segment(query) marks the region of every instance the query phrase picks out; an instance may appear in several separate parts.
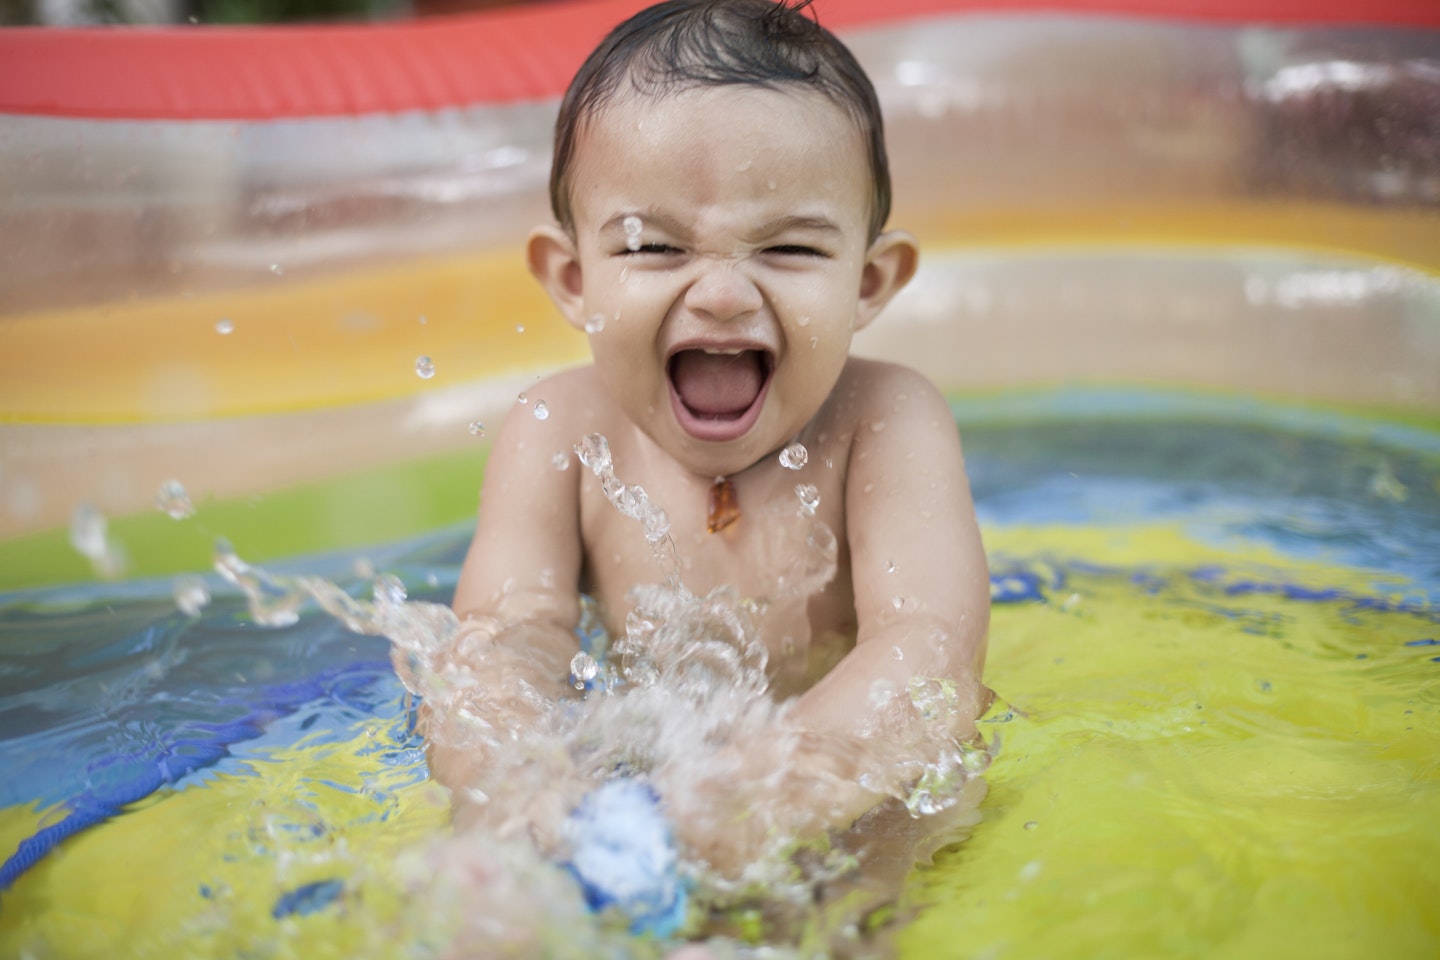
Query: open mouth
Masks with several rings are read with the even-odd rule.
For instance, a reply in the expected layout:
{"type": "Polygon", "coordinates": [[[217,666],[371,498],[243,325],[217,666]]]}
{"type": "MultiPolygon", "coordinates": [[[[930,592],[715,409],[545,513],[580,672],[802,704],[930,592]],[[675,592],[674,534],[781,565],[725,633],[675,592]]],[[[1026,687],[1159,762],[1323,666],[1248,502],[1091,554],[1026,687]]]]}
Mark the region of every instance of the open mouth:
{"type": "Polygon", "coordinates": [[[773,357],[768,351],[753,349],[724,349],[704,348],[679,350],[668,360],[667,369],[672,405],[682,429],[697,439],[712,441],[729,441],[744,435],[759,417],[773,372],[773,357]]]}

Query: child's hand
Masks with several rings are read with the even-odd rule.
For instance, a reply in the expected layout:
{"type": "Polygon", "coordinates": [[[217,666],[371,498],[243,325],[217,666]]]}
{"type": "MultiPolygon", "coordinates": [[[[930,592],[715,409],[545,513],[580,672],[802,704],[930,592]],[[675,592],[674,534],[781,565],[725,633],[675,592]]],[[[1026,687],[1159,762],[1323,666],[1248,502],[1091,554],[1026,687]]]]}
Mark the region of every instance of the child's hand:
{"type": "Polygon", "coordinates": [[[567,752],[550,733],[549,717],[559,701],[575,692],[567,685],[570,658],[579,647],[572,631],[544,623],[520,623],[503,626],[491,618],[468,618],[442,656],[437,656],[420,682],[420,721],[432,777],[451,790],[454,822],[461,830],[483,822],[503,838],[526,832],[541,849],[552,849],[559,843],[560,827],[585,788],[567,752]]]}

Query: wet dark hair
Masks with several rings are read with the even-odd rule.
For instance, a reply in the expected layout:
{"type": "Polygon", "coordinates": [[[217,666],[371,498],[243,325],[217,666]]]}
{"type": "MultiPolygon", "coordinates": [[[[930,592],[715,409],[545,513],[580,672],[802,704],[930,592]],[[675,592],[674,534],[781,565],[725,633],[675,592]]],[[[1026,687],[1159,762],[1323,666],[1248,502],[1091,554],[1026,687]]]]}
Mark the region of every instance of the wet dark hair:
{"type": "Polygon", "coordinates": [[[567,230],[574,229],[567,180],[582,125],[628,87],[636,95],[656,97],[699,87],[745,85],[774,89],[803,88],[817,91],[849,114],[867,141],[874,184],[869,238],[878,237],[890,213],[891,187],[880,106],[872,84],[849,50],[825,28],[803,12],[811,0],[790,4],[768,0],[668,0],[637,13],[612,30],[581,66],[562,100],[557,122],[550,182],[551,207],[557,220],[567,230]]]}

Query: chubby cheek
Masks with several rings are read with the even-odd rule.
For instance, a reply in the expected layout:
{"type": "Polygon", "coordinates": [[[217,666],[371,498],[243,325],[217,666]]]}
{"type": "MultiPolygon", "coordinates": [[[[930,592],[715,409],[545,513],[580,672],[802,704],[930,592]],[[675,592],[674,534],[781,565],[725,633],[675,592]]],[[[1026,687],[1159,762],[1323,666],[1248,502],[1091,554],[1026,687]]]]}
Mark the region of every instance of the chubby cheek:
{"type": "Polygon", "coordinates": [[[616,323],[612,319],[602,331],[590,334],[589,339],[593,359],[601,380],[612,397],[633,416],[649,411],[663,401],[668,401],[665,372],[656,354],[653,336],[627,327],[623,322],[616,323]]]}

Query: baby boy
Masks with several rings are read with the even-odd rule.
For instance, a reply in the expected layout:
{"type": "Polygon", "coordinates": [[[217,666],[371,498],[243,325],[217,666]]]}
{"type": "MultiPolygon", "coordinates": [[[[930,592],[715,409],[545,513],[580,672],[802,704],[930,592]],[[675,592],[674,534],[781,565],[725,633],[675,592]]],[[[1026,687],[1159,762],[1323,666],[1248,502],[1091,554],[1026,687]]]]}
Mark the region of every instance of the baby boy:
{"type": "MultiPolygon", "coordinates": [[[[520,727],[540,704],[567,696],[582,594],[592,596],[611,636],[623,636],[636,585],[662,582],[670,572],[638,524],[615,509],[595,475],[574,465],[572,450],[591,434],[607,437],[616,474],[666,513],[683,584],[698,596],[725,584],[747,599],[768,650],[769,689],[791,734],[823,740],[888,737],[907,721],[877,691],[904,690],[919,677],[952,683],[963,738],[981,707],[990,585],[954,421],[937,388],[908,368],[850,357],[851,336],[875,318],[915,272],[919,250],[910,235],[885,229],[891,193],[880,111],[872,85],[848,50],[804,11],[768,0],[672,0],[644,10],[614,30],[581,67],[560,107],[551,183],[555,223],[539,226],[527,241],[528,265],[570,324],[587,332],[594,364],[555,375],[530,389],[494,439],[476,530],[453,602],[462,623],[503,624],[467,653],[508,703],[508,722],[520,727]],[[833,576],[802,596],[778,588],[817,522],[833,533],[833,576]]],[[[879,799],[857,785],[852,795],[788,796],[782,802],[818,809],[818,825],[843,831],[879,799]]],[[[432,736],[431,770],[454,789],[462,820],[466,786],[486,757],[432,736]]],[[[749,855],[745,832],[685,833],[699,818],[675,818],[686,849],[722,868],[749,855]]],[[[742,745],[757,777],[768,775],[763,744],[742,745]]]]}

